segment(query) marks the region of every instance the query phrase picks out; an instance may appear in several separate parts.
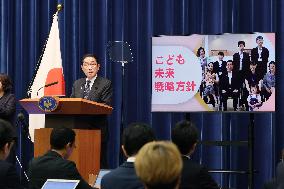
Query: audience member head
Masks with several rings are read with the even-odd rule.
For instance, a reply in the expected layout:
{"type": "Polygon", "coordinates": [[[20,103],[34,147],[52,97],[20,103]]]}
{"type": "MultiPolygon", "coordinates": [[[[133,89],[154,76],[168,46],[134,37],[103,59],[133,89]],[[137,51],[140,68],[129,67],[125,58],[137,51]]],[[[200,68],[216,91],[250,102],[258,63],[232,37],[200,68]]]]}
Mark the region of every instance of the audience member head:
{"type": "Polygon", "coordinates": [[[81,68],[85,74],[88,79],[90,79],[94,78],[97,74],[100,68],[100,66],[98,58],[93,54],[87,54],[82,57],[82,63],[81,68]]]}
{"type": "Polygon", "coordinates": [[[218,58],[221,62],[222,61],[224,57],[224,53],[221,51],[219,51],[218,54],[218,58]]]}
{"type": "Polygon", "coordinates": [[[135,166],[136,174],[141,180],[144,184],[146,189],[177,189],[179,185],[180,181],[180,177],[182,168],[182,162],[181,155],[178,150],[176,146],[171,142],[160,141],[158,142],[152,142],[148,143],[141,148],[136,157],[135,166]]]}
{"type": "Polygon", "coordinates": [[[226,66],[227,71],[230,72],[233,70],[233,61],[232,60],[228,60],[226,66]]]}
{"type": "Polygon", "coordinates": [[[257,46],[261,48],[263,44],[263,37],[262,36],[258,36],[256,39],[256,43],[259,45],[257,46]]]}
{"type": "Polygon", "coordinates": [[[201,58],[205,57],[205,49],[203,47],[199,47],[199,49],[197,51],[197,57],[203,57],[201,58]]]}
{"type": "Polygon", "coordinates": [[[0,119],[0,160],[4,160],[9,156],[10,152],[11,149],[14,143],[16,138],[14,134],[15,134],[12,128],[12,125],[8,122],[0,119]]]}
{"type": "Polygon", "coordinates": [[[155,137],[152,128],[148,125],[144,123],[131,123],[129,126],[124,129],[122,137],[122,148],[125,155],[127,157],[135,156],[143,145],[144,145],[147,143],[155,140],[155,137]]]}
{"type": "Polygon", "coordinates": [[[172,140],[177,146],[181,153],[181,154],[186,155],[190,155],[194,152],[198,139],[198,130],[193,123],[189,121],[184,120],[179,122],[178,122],[172,130],[171,135],[172,140]]]}
{"type": "Polygon", "coordinates": [[[8,75],[1,73],[0,76],[0,92],[9,93],[12,89],[12,82],[8,75]]]}
{"type": "Polygon", "coordinates": [[[75,133],[72,129],[63,127],[61,128],[54,128],[51,133],[50,137],[50,141],[51,149],[58,152],[64,159],[68,159],[72,153],[74,148],[76,147],[75,144],[75,138],[76,134],[75,133]]]}

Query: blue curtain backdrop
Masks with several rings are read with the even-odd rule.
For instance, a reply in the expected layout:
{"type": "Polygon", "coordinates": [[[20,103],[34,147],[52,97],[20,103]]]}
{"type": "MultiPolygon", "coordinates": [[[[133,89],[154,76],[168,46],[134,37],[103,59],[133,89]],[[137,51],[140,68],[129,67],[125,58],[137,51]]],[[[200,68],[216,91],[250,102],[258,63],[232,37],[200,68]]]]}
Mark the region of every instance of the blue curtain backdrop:
{"type": "MultiPolygon", "coordinates": [[[[121,103],[124,102],[125,124],[135,121],[143,121],[151,124],[159,139],[170,139],[170,128],[178,121],[187,117],[194,121],[200,130],[200,140],[247,140],[250,115],[246,113],[235,114],[225,113],[151,113],[151,37],[155,35],[178,35],[257,32],[276,32],[277,50],[277,96],[276,113],[261,113],[255,114],[254,155],[255,153],[254,165],[257,172],[255,176],[255,189],[262,188],[263,182],[274,176],[275,166],[279,160],[284,141],[284,129],[282,125],[284,114],[284,94],[282,66],[284,41],[283,36],[283,18],[284,2],[279,0],[138,0],[0,0],[0,71],[8,73],[12,78],[15,84],[14,89],[17,99],[23,99],[26,95],[26,91],[48,35],[53,15],[59,2],[65,5],[59,16],[62,54],[67,95],[70,95],[73,81],[83,76],[80,66],[80,59],[84,53],[94,52],[101,60],[101,67],[100,74],[112,80],[114,88],[113,104],[114,110],[110,118],[109,162],[112,168],[116,167],[119,163],[120,139],[121,103]],[[122,70],[120,64],[109,61],[107,54],[107,42],[116,40],[129,41],[134,55],[134,61],[127,65],[124,79],[125,93],[122,96],[122,70]]],[[[246,147],[216,147],[200,145],[193,158],[199,160],[210,169],[248,169],[247,163],[248,151],[246,147]]],[[[247,188],[247,175],[227,174],[212,174],[221,186],[237,188],[247,188]]],[[[22,107],[18,105],[16,110],[20,111],[22,107]]]]}

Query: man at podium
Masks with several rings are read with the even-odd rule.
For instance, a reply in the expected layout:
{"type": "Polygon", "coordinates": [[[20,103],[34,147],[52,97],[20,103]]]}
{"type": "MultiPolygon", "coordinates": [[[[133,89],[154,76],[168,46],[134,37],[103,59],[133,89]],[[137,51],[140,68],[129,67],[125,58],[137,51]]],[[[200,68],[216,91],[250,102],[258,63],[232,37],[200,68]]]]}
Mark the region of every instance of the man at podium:
{"type": "MultiPolygon", "coordinates": [[[[75,81],[73,85],[72,91],[71,98],[82,98],[100,103],[103,103],[107,105],[111,105],[112,97],[113,92],[112,89],[111,81],[107,79],[101,77],[97,74],[100,68],[100,65],[97,57],[93,54],[87,54],[83,56],[81,68],[86,76],[86,78],[82,78],[75,81]]],[[[108,168],[107,163],[107,148],[108,130],[107,115],[95,115],[90,117],[90,116],[82,118],[88,124],[86,128],[91,129],[100,129],[102,134],[101,139],[101,168],[108,168]]]]}

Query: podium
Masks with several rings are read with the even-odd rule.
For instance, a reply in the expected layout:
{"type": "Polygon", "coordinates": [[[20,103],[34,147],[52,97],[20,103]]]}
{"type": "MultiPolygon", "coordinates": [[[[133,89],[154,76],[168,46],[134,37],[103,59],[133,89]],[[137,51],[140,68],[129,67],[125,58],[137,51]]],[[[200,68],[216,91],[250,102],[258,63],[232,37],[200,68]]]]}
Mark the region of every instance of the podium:
{"type": "Polygon", "coordinates": [[[98,174],[100,167],[100,160],[101,134],[100,130],[88,130],[89,126],[85,127],[85,124],[84,120],[94,116],[105,116],[112,113],[113,108],[107,105],[95,102],[80,98],[59,98],[58,106],[56,110],[52,112],[45,112],[39,108],[38,103],[40,99],[23,99],[19,101],[23,108],[30,114],[45,114],[46,116],[45,128],[37,129],[35,130],[34,145],[34,157],[37,157],[47,152],[50,148],[49,138],[52,130],[51,128],[55,128],[59,126],[63,126],[71,128],[76,132],[76,141],[75,141],[77,148],[75,148],[72,155],[69,159],[75,162],[80,173],[85,180],[88,181],[88,175],[91,173],[98,174]]]}

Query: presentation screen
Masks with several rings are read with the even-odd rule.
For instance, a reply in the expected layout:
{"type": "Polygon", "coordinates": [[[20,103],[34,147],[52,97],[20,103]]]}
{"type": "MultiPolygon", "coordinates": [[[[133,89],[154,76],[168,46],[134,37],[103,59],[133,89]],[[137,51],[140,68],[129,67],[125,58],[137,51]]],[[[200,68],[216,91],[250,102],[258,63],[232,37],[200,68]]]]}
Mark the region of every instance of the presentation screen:
{"type": "Polygon", "coordinates": [[[277,64],[275,61],[275,33],[234,34],[226,34],[216,35],[195,35],[185,36],[161,36],[152,38],[152,112],[173,112],[220,111],[227,112],[262,111],[267,111],[271,112],[275,111],[275,71],[277,64]]]}

